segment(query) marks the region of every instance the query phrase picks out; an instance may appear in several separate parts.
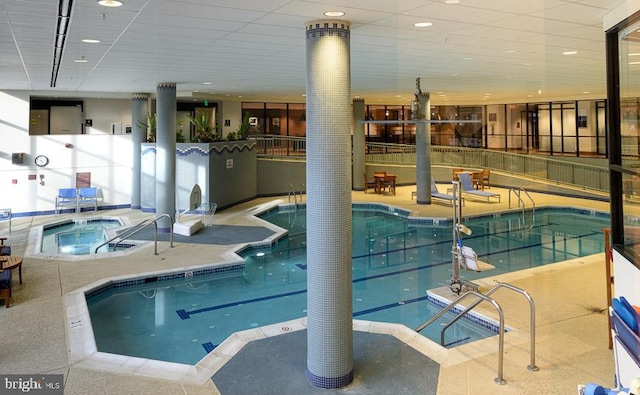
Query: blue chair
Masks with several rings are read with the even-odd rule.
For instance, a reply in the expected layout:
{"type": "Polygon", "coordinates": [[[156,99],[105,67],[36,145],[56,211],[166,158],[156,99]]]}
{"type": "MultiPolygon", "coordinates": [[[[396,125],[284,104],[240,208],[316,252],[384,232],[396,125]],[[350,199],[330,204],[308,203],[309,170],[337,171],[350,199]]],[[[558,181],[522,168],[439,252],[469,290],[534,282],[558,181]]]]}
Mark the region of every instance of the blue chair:
{"type": "Polygon", "coordinates": [[[9,245],[5,245],[5,241],[8,239],[5,237],[0,237],[0,256],[10,256],[11,254],[11,248],[9,245]]]}
{"type": "Polygon", "coordinates": [[[501,196],[500,194],[496,193],[481,191],[474,189],[472,180],[470,174],[466,173],[459,173],[458,176],[460,183],[461,190],[463,195],[482,198],[486,198],[488,203],[491,198],[497,198],[498,202],[500,202],[501,196]]]}
{"type": "Polygon", "coordinates": [[[58,196],[56,197],[55,216],[60,212],[62,208],[67,207],[74,207],[76,212],[78,211],[78,203],[77,188],[63,188],[58,190],[58,196]]]}
{"type": "MultiPolygon", "coordinates": [[[[455,199],[454,195],[450,194],[447,194],[439,192],[437,185],[435,181],[432,176],[431,181],[431,196],[432,198],[441,199],[450,202],[453,206],[453,203],[455,199]]],[[[461,204],[464,206],[464,198],[460,195],[461,204]]]]}
{"type": "Polygon", "coordinates": [[[93,206],[95,211],[97,211],[98,191],[96,187],[85,187],[79,188],[78,197],[77,202],[78,200],[78,212],[80,212],[82,206],[93,206]]]}
{"type": "Polygon", "coordinates": [[[0,300],[3,299],[5,300],[5,307],[8,308],[10,303],[11,292],[12,274],[11,270],[0,270],[0,300]]]}

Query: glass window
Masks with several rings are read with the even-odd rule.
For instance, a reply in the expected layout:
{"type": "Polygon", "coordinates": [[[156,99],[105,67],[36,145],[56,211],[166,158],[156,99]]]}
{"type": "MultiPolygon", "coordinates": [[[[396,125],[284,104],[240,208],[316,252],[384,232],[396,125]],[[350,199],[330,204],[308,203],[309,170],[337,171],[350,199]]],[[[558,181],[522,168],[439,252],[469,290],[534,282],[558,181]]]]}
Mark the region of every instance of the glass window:
{"type": "Polygon", "coordinates": [[[620,91],[619,103],[620,119],[620,161],[622,168],[621,174],[623,202],[622,207],[624,251],[639,258],[640,254],[640,141],[639,121],[640,97],[640,34],[638,30],[640,23],[636,23],[618,34],[619,87],[620,91]]]}
{"type": "Polygon", "coordinates": [[[248,115],[249,119],[249,127],[247,135],[265,134],[265,103],[242,103],[242,116],[243,118],[248,115]]]}
{"type": "Polygon", "coordinates": [[[290,136],[303,137],[306,135],[306,113],[305,104],[288,104],[288,131],[290,136]]]}

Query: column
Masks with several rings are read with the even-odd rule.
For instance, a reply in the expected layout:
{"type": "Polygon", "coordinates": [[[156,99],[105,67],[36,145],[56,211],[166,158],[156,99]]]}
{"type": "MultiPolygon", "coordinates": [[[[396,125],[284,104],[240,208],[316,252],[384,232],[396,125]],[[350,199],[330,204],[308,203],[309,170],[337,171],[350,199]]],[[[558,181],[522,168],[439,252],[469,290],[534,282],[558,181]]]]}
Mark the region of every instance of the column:
{"type": "Polygon", "coordinates": [[[146,118],[148,110],[148,101],[149,95],[145,93],[134,93],[132,96],[132,130],[131,134],[132,146],[133,168],[131,194],[131,209],[141,209],[141,143],[146,142],[147,128],[143,125],[146,125],[146,118]]]}
{"type": "Polygon", "coordinates": [[[358,98],[353,99],[353,123],[352,127],[353,133],[353,178],[352,189],[359,191],[364,190],[364,175],[366,171],[365,158],[366,149],[365,132],[365,124],[363,123],[365,116],[365,108],[364,99],[358,98]]]}
{"type": "Polygon", "coordinates": [[[416,95],[416,99],[419,103],[419,111],[417,115],[416,136],[416,172],[417,190],[416,199],[418,204],[431,204],[431,176],[430,145],[430,128],[431,130],[430,117],[431,113],[430,108],[430,97],[429,93],[422,93],[420,90],[416,95]]]}
{"type": "Polygon", "coordinates": [[[343,21],[314,21],[306,25],[306,50],[307,78],[306,82],[307,134],[307,280],[307,377],[312,385],[322,388],[340,388],[353,381],[352,279],[351,173],[350,46],[350,25],[343,21]]]}
{"type": "Polygon", "coordinates": [[[176,157],[176,83],[158,83],[157,88],[156,110],[157,116],[156,149],[156,217],[166,213],[173,219],[170,221],[165,219],[158,221],[158,231],[167,233],[172,231],[172,225],[175,212],[176,157]]]}

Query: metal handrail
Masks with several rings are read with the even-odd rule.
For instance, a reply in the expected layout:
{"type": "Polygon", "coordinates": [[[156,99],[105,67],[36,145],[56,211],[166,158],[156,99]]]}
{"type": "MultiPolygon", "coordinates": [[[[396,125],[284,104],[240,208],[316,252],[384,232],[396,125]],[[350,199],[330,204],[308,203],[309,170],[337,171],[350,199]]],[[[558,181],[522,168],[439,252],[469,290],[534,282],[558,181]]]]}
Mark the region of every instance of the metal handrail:
{"type": "MultiPolygon", "coordinates": [[[[173,220],[169,214],[163,214],[154,219],[148,219],[144,220],[116,236],[101,244],[95,249],[94,253],[98,253],[98,250],[102,247],[109,244],[115,240],[120,239],[116,244],[115,242],[115,248],[120,243],[125,240],[129,238],[141,230],[153,223],[155,227],[154,234],[154,255],[158,255],[157,248],[157,238],[158,230],[157,221],[164,217],[168,218],[171,224],[173,220]]],[[[173,232],[171,229],[170,234],[170,247],[173,248],[173,232]]]]}
{"type": "Polygon", "coordinates": [[[471,290],[467,292],[459,297],[448,305],[426,322],[416,329],[416,332],[420,332],[429,325],[434,322],[448,311],[455,307],[460,301],[469,295],[473,295],[492,304],[497,310],[499,318],[499,348],[498,371],[498,377],[494,381],[498,384],[502,385],[506,384],[506,380],[504,380],[503,375],[504,342],[504,315],[501,307],[495,300],[479,292],[471,290]]]}
{"type": "Polygon", "coordinates": [[[288,195],[288,200],[289,204],[291,201],[291,197],[293,194],[294,203],[296,206],[297,208],[297,197],[293,187],[293,184],[290,184],[290,189],[288,195]]]}
{"type": "MultiPolygon", "coordinates": [[[[507,283],[499,283],[484,294],[484,295],[488,296],[501,288],[506,288],[523,295],[528,300],[530,307],[530,364],[526,367],[531,371],[538,371],[539,369],[535,363],[535,304],[531,296],[524,290],[507,283]]],[[[444,332],[454,323],[483,301],[479,300],[470,305],[456,316],[453,320],[445,325],[441,331],[441,344],[444,345],[444,332]]]]}

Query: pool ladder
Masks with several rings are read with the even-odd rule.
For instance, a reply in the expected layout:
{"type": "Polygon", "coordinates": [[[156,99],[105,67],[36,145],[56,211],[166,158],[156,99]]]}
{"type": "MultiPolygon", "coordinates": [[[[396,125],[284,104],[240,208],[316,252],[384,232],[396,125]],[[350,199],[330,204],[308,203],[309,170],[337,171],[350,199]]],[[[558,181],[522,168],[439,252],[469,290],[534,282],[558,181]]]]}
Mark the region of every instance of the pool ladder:
{"type": "Polygon", "coordinates": [[[291,199],[293,196],[294,203],[297,209],[298,205],[298,197],[299,199],[299,203],[302,204],[303,198],[303,196],[304,184],[301,184],[301,186],[300,190],[296,192],[294,188],[293,184],[290,184],[290,189],[288,195],[288,199],[289,203],[291,203],[291,199]]]}
{"type": "Polygon", "coordinates": [[[530,295],[524,290],[506,283],[499,283],[484,294],[475,290],[469,291],[460,296],[445,307],[439,312],[419,327],[416,332],[420,332],[450,310],[456,307],[458,303],[469,296],[476,296],[478,299],[463,310],[450,322],[445,325],[441,331],[441,345],[444,345],[444,332],[455,322],[484,301],[488,302],[493,305],[498,313],[499,319],[499,336],[498,377],[494,379],[495,383],[502,385],[506,384],[503,375],[504,341],[504,316],[502,308],[495,299],[488,297],[500,288],[505,288],[521,294],[526,298],[529,303],[530,309],[530,363],[527,367],[529,371],[538,371],[539,369],[535,364],[535,305],[530,295]]]}
{"type": "Polygon", "coordinates": [[[532,223],[529,229],[531,229],[535,222],[535,211],[536,207],[535,202],[529,193],[524,188],[520,187],[521,188],[509,188],[509,208],[511,208],[511,194],[513,193],[517,198],[518,207],[522,207],[522,220],[524,225],[526,221],[526,205],[521,195],[525,195],[531,203],[532,211],[531,213],[532,217],[532,223]]]}
{"type": "MultiPolygon", "coordinates": [[[[163,214],[154,219],[147,219],[137,224],[105,242],[100,245],[95,249],[94,253],[97,253],[100,248],[111,243],[116,240],[119,240],[114,244],[114,248],[117,248],[118,244],[128,239],[132,236],[148,226],[154,223],[154,255],[158,255],[157,244],[158,227],[157,222],[162,218],[167,218],[172,225],[173,220],[169,214],[163,214]]],[[[170,247],[173,248],[173,232],[170,228],[170,247]]]]}

